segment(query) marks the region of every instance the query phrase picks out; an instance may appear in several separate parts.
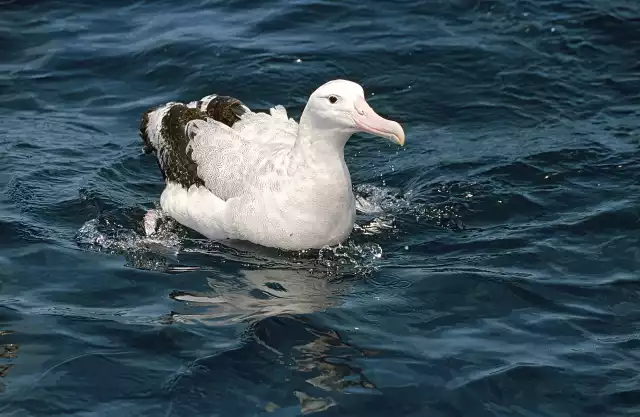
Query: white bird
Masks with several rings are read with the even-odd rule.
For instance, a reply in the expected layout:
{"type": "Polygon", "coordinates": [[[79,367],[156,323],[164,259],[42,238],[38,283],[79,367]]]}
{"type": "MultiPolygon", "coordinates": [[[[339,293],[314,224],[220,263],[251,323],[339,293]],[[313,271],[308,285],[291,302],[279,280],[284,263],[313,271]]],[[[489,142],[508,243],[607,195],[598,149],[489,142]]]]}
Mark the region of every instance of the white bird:
{"type": "Polygon", "coordinates": [[[356,210],[350,175],[344,159],[344,148],[348,139],[356,132],[366,132],[389,139],[396,144],[404,145],[405,133],[397,122],[381,118],[367,103],[361,85],[343,80],[333,80],[321,86],[311,94],[298,123],[288,117],[284,107],[276,106],[268,113],[254,112],[235,98],[212,95],[186,105],[174,101],[145,113],[140,128],[146,152],[154,152],[166,183],[160,202],[163,214],[213,240],[246,240],[260,245],[288,250],[302,250],[338,244],[347,239],[354,226],[356,210]]]}

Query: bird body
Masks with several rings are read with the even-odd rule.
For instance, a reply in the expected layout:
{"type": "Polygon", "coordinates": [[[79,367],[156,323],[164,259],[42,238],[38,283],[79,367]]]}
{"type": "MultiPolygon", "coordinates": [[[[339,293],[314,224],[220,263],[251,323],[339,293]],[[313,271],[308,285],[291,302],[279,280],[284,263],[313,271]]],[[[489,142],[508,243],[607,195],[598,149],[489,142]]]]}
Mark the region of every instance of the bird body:
{"type": "Polygon", "coordinates": [[[145,113],[140,127],[146,151],[155,153],[166,183],[160,202],[163,212],[182,224],[213,240],[233,239],[246,240],[265,246],[291,250],[314,248],[337,244],[347,239],[352,230],[355,219],[355,204],[349,171],[344,159],[344,146],[351,135],[357,131],[365,131],[387,137],[400,144],[404,144],[404,133],[397,123],[381,118],[366,104],[362,87],[349,81],[335,80],[320,87],[312,94],[298,123],[288,117],[282,105],[271,108],[269,114],[253,112],[238,100],[230,97],[210,96],[186,105],[173,102],[145,113]]]}

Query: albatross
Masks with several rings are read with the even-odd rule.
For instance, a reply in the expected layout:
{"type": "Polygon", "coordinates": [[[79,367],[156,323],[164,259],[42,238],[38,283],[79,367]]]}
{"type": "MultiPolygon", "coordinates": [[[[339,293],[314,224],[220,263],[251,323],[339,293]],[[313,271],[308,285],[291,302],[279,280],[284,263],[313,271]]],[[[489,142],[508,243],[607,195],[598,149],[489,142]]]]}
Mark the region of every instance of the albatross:
{"type": "Polygon", "coordinates": [[[154,153],[166,184],[160,198],[161,213],[212,240],[243,240],[264,246],[290,250],[317,249],[342,243],[348,238],[354,226],[356,211],[350,174],[344,158],[344,147],[349,138],[357,132],[370,133],[402,146],[406,136],[400,124],[379,116],[365,100],[363,88],[359,84],[345,80],[333,80],[322,85],[311,94],[298,123],[287,115],[286,109],[280,105],[270,108],[268,112],[254,112],[238,99],[227,96],[211,95],[190,103],[171,102],[143,113],[140,129],[145,153],[154,153]]]}

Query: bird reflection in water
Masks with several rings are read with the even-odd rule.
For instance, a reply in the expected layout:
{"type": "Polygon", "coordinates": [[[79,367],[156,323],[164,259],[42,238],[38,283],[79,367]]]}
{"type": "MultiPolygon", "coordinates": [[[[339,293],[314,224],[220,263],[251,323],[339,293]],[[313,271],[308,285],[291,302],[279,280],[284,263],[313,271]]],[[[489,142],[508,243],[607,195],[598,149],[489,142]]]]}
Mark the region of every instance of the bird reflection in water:
{"type": "MultiPolygon", "coordinates": [[[[15,358],[18,350],[18,345],[9,343],[0,345],[0,358],[4,361],[15,358]]],[[[5,388],[4,382],[2,380],[6,375],[8,371],[13,365],[10,363],[4,363],[0,362],[0,392],[3,392],[5,388]]],[[[0,337],[6,336],[12,333],[11,331],[0,330],[0,337]]]]}
{"type": "Polygon", "coordinates": [[[350,364],[353,357],[367,357],[376,355],[376,351],[362,350],[343,341],[338,333],[332,330],[321,331],[308,326],[307,331],[314,336],[309,343],[295,347],[300,353],[300,357],[294,357],[299,371],[310,372],[316,370],[321,374],[307,380],[312,385],[325,391],[337,391],[372,390],[376,389],[375,385],[364,375],[361,369],[350,364]]]}
{"type": "MultiPolygon", "coordinates": [[[[376,387],[353,362],[356,358],[364,358],[376,355],[375,351],[361,349],[343,340],[339,333],[331,329],[324,329],[314,324],[308,314],[323,311],[337,305],[348,287],[349,281],[329,281],[324,273],[297,269],[262,269],[242,271],[243,281],[209,278],[210,293],[173,292],[170,297],[183,303],[183,312],[173,312],[170,318],[171,322],[199,322],[211,325],[224,325],[232,323],[244,322],[248,324],[247,333],[249,339],[276,355],[279,363],[290,363],[295,370],[310,375],[304,379],[309,385],[326,392],[346,392],[377,393],[376,387]]],[[[304,414],[325,410],[337,403],[332,397],[312,397],[301,389],[294,392],[304,414]]],[[[265,411],[273,410],[279,407],[271,402],[265,411]]]]}
{"type": "Polygon", "coordinates": [[[306,314],[323,310],[331,306],[337,301],[343,287],[340,283],[333,285],[329,282],[307,272],[299,270],[272,269],[248,270],[240,272],[245,280],[208,278],[208,284],[211,289],[211,293],[199,293],[175,291],[169,295],[173,300],[186,302],[187,311],[180,313],[172,313],[172,320],[181,322],[202,321],[209,325],[224,325],[240,322],[250,322],[284,314],[306,314]]]}

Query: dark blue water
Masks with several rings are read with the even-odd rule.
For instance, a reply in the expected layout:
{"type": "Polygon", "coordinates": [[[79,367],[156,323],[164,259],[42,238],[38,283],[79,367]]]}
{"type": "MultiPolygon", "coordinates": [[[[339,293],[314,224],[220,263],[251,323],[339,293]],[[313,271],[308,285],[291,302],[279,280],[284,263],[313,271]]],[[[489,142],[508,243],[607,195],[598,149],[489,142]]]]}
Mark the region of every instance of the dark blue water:
{"type": "Polygon", "coordinates": [[[295,416],[308,413],[325,416],[636,416],[640,412],[640,6],[636,0],[586,0],[280,1],[172,1],[104,2],[0,1],[0,338],[1,416],[295,416]],[[164,184],[153,157],[143,155],[137,129],[142,111],[170,100],[190,101],[212,93],[233,95],[257,110],[281,103],[297,118],[311,90],[334,77],[361,82],[374,109],[403,123],[408,137],[405,149],[364,135],[352,138],[346,150],[361,211],[352,238],[341,247],[298,253],[216,244],[170,221],[154,239],[145,237],[141,216],[157,204],[164,184]]]}

